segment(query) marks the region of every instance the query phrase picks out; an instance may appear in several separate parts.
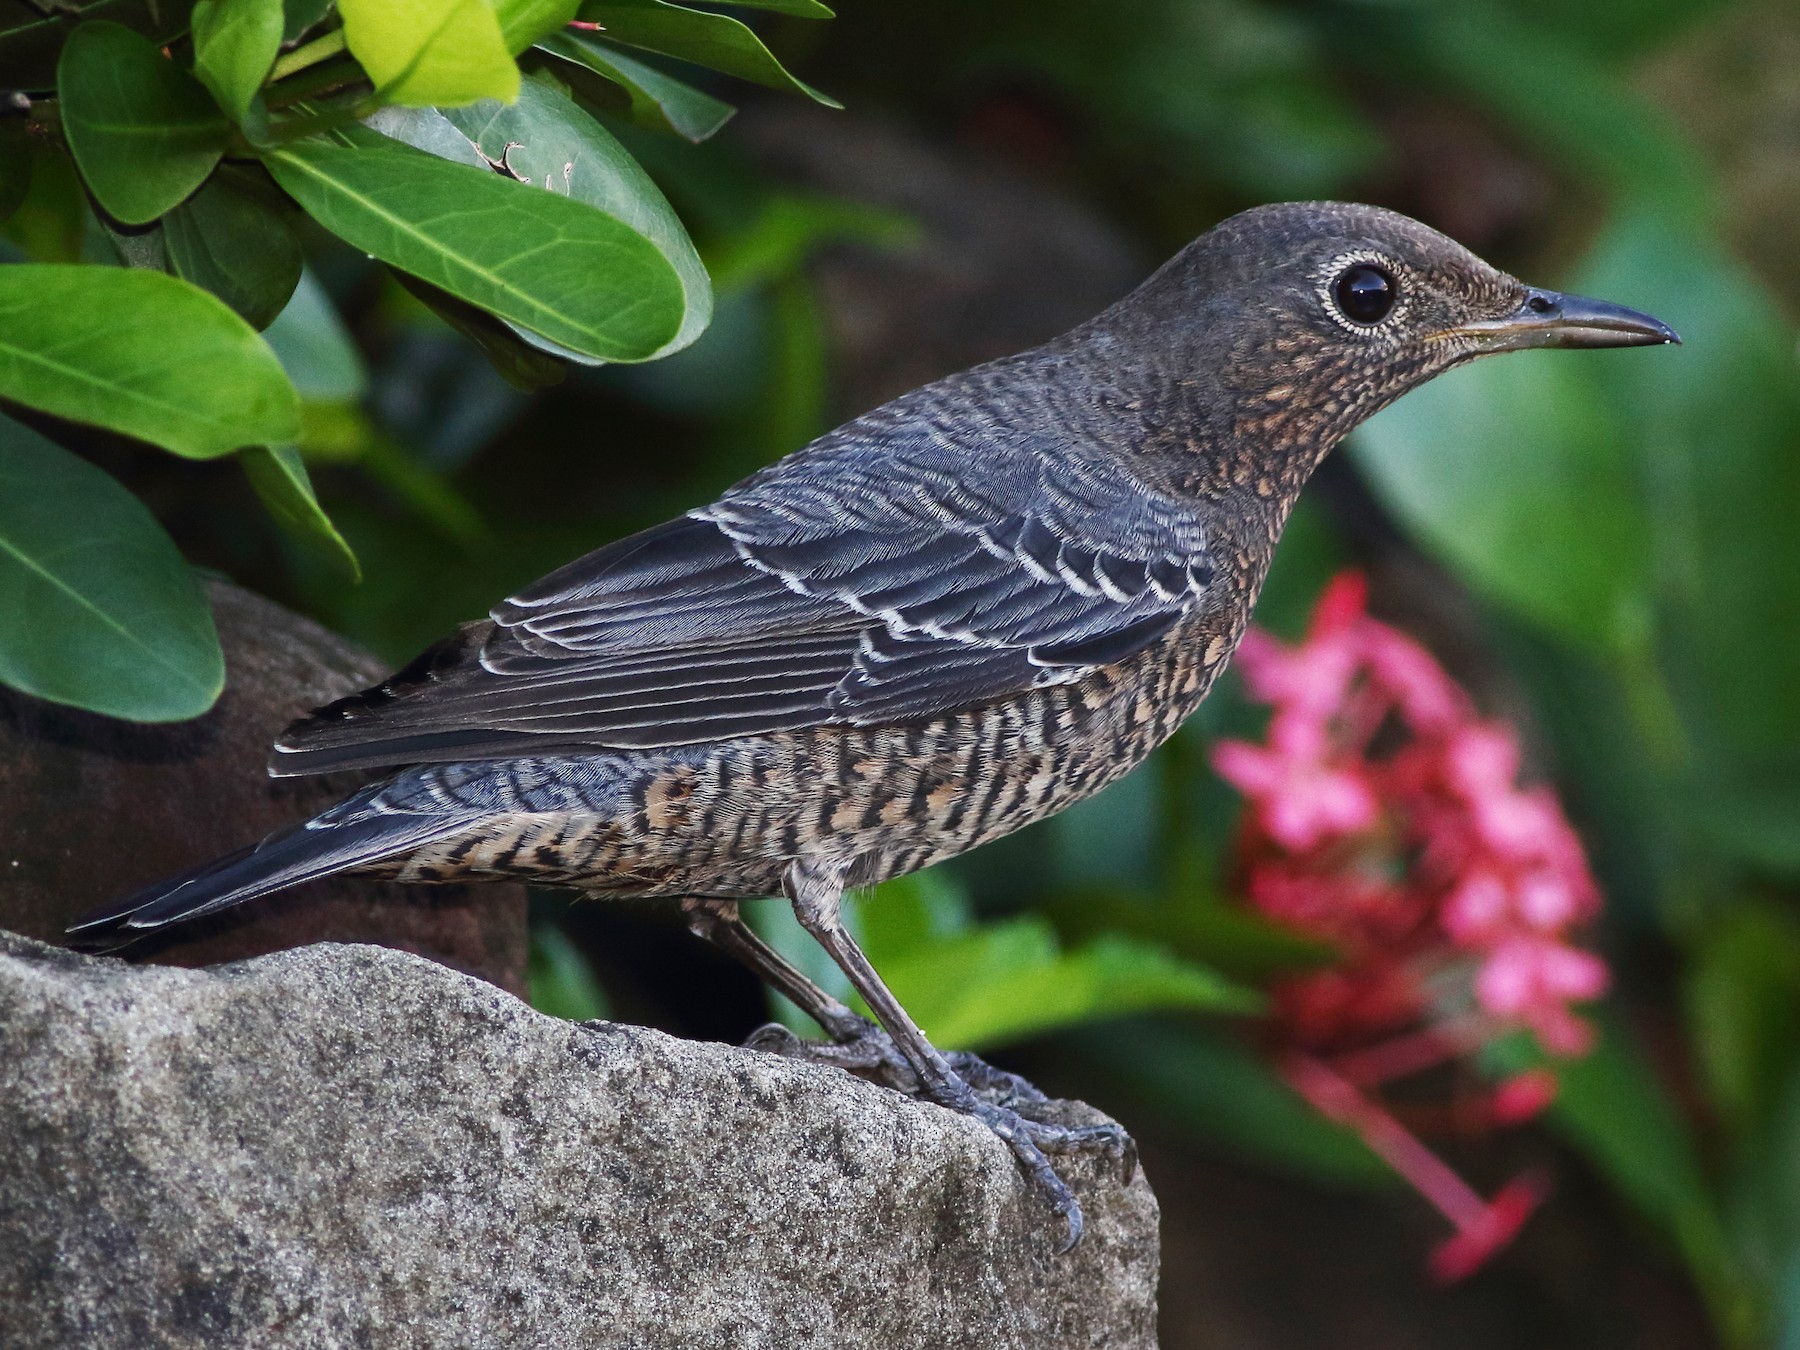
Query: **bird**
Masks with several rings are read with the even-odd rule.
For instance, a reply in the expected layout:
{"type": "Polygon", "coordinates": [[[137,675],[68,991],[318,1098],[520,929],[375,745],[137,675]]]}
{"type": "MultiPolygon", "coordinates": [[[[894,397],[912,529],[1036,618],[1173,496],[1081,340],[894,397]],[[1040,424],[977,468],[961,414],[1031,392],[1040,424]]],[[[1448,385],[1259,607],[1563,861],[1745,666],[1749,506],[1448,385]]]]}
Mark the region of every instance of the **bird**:
{"type": "Polygon", "coordinates": [[[380,684],[309,713],[279,735],[269,767],[276,776],[377,770],[379,776],[320,814],[88,914],[69,928],[77,944],[106,947],[318,877],[347,872],[420,883],[519,878],[596,897],[662,897],[680,904],[690,928],[736,956],[817,1020],[829,1038],[815,1053],[986,1123],[1064,1224],[1063,1251],[1081,1239],[1083,1212],[1052,1159],[1077,1149],[1129,1160],[1130,1140],[1118,1126],[1067,1127],[1035,1118],[1036,1090],[968,1055],[941,1054],[890,991],[843,922],[843,893],[921,869],[1064,809],[1127,774],[1196,709],[1239,644],[1295,498],[1322,459],[1359,422],[1441,372],[1492,352],[1679,343],[1671,327],[1635,309],[1523,284],[1421,222],[1372,206],[1313,201],[1256,207],[1218,223],[1104,312],[1045,344],[927,384],[840,426],[684,515],[586,554],[499,603],[380,684]],[[783,894],[874,1017],[863,1018],[807,978],[743,922],[740,901],[783,894]]]}

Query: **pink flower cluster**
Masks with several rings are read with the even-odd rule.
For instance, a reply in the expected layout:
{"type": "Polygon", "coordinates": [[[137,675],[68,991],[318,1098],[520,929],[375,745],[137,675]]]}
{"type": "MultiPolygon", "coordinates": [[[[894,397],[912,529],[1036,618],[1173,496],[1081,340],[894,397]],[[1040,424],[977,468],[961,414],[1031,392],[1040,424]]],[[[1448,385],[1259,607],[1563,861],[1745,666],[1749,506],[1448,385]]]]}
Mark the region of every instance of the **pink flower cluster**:
{"type": "MultiPolygon", "coordinates": [[[[1464,1275],[1512,1237],[1542,1195],[1541,1182],[1521,1179],[1485,1203],[1405,1130],[1378,1098],[1383,1085],[1469,1056],[1500,1035],[1527,1028],[1552,1055],[1579,1056],[1591,1046],[1592,1030],[1570,1007],[1604,992],[1606,965],[1570,937],[1599,910],[1599,896],[1581,846],[1551,789],[1519,787],[1520,748],[1510,727],[1477,718],[1469,699],[1419,643],[1368,616],[1363,578],[1347,572],[1326,588],[1302,642],[1290,647],[1255,629],[1244,638],[1237,664],[1252,694],[1273,707],[1265,743],[1223,742],[1214,748],[1213,766],[1249,800],[1238,860],[1249,901],[1268,916],[1331,944],[1341,959],[1328,968],[1287,977],[1273,989],[1275,1034],[1288,1078],[1318,1109],[1352,1126],[1455,1223],[1459,1232],[1438,1251],[1433,1267],[1446,1279],[1464,1275]]],[[[1483,1120],[1496,1126],[1528,1118],[1554,1097],[1554,1077],[1538,1070],[1498,1085],[1481,1102],[1483,1120]]]]}

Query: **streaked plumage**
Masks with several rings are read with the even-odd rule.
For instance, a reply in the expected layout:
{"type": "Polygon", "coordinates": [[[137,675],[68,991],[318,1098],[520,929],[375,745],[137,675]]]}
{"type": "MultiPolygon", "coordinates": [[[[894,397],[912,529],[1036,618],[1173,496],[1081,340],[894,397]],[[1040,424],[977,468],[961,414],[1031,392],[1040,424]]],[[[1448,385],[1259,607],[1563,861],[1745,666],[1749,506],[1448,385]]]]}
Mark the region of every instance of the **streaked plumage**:
{"type": "Polygon", "coordinates": [[[935,1099],[981,1116],[1004,1138],[1079,1234],[1079,1211],[1040,1151],[1080,1141],[976,1099],[887,993],[836,920],[837,893],[919,868],[1055,812],[1128,772],[1196,707],[1239,640],[1294,497],[1320,458],[1355,423],[1440,370],[1479,353],[1525,345],[1614,345],[1674,339],[1646,316],[1526,288],[1422,225],[1370,208],[1311,203],[1250,211],[1202,237],[1117,306],[1052,343],[920,388],[822,438],[683,517],[591,553],[502,603],[386,683],[296,722],[278,741],[270,770],[279,775],[380,767],[394,772],[311,821],[89,916],[78,928],[87,939],[129,936],[335,870],[421,881],[520,876],[597,895],[682,896],[697,929],[723,941],[805,1005],[846,1045],[868,1039],[860,1023],[747,936],[729,902],[784,890],[893,1033],[883,1063],[935,1099]],[[1362,307],[1385,286],[1387,310],[1367,324],[1343,306],[1362,307]],[[1353,271],[1372,286],[1344,299],[1353,271]]]}

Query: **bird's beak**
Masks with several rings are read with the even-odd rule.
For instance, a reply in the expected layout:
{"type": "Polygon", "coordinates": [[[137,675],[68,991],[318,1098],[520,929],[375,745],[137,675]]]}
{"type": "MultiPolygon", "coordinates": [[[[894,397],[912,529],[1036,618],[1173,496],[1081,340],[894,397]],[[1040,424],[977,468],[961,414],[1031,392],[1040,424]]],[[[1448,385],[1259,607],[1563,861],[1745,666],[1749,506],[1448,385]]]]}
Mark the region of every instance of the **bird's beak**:
{"type": "Polygon", "coordinates": [[[1531,287],[1519,308],[1509,316],[1460,325],[1453,333],[1474,338],[1479,352],[1486,353],[1535,348],[1593,348],[1681,343],[1680,337],[1672,328],[1648,314],[1603,301],[1531,287]]]}

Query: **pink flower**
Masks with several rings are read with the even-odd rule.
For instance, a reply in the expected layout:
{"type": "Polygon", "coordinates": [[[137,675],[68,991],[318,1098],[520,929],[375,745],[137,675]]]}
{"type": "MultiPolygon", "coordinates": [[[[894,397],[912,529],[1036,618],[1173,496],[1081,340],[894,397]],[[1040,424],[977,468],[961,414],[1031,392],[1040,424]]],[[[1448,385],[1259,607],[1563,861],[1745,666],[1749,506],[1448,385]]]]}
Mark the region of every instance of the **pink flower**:
{"type": "MultiPolygon", "coordinates": [[[[1457,1231],[1432,1257],[1440,1278],[1461,1278],[1509,1240],[1545,1194],[1541,1182],[1522,1179],[1484,1202],[1382,1106],[1380,1095],[1389,1083],[1468,1056],[1503,1034],[1528,1029],[1555,1056],[1586,1053],[1594,1034],[1571,1006],[1599,996],[1608,984],[1605,963],[1572,943],[1571,930],[1595,916],[1600,900],[1581,845],[1550,788],[1519,786],[1520,744],[1512,727],[1478,718],[1468,697],[1418,642],[1367,616],[1362,578],[1345,573],[1327,587],[1300,643],[1290,646],[1255,630],[1244,638],[1239,661],[1251,693],[1273,706],[1265,743],[1223,742],[1213,749],[1215,770],[1244,794],[1249,807],[1239,837],[1238,864],[1248,901],[1267,916],[1332,945],[1340,958],[1332,967],[1287,975],[1274,985],[1269,1029],[1289,1081],[1320,1110],[1350,1127],[1447,1216],[1457,1231]]],[[[1518,1123],[1544,1109],[1556,1096],[1554,1073],[1532,1069],[1445,1116],[1489,1128],[1518,1123]]]]}
{"type": "Polygon", "coordinates": [[[1530,1026],[1549,1051],[1562,1054],[1583,1054],[1591,1045],[1591,1030],[1568,1011],[1568,1003],[1596,998],[1608,987],[1608,970],[1597,957],[1551,938],[1517,935],[1504,938],[1492,951],[1475,977],[1474,991],[1482,1008],[1500,1018],[1530,1026]]]}
{"type": "Polygon", "coordinates": [[[1224,742],[1215,749],[1213,764],[1219,774],[1257,802],[1264,827],[1276,841],[1292,851],[1306,851],[1333,837],[1367,829],[1377,818],[1378,808],[1371,786],[1352,772],[1317,761],[1273,751],[1242,742],[1224,742]]]}

